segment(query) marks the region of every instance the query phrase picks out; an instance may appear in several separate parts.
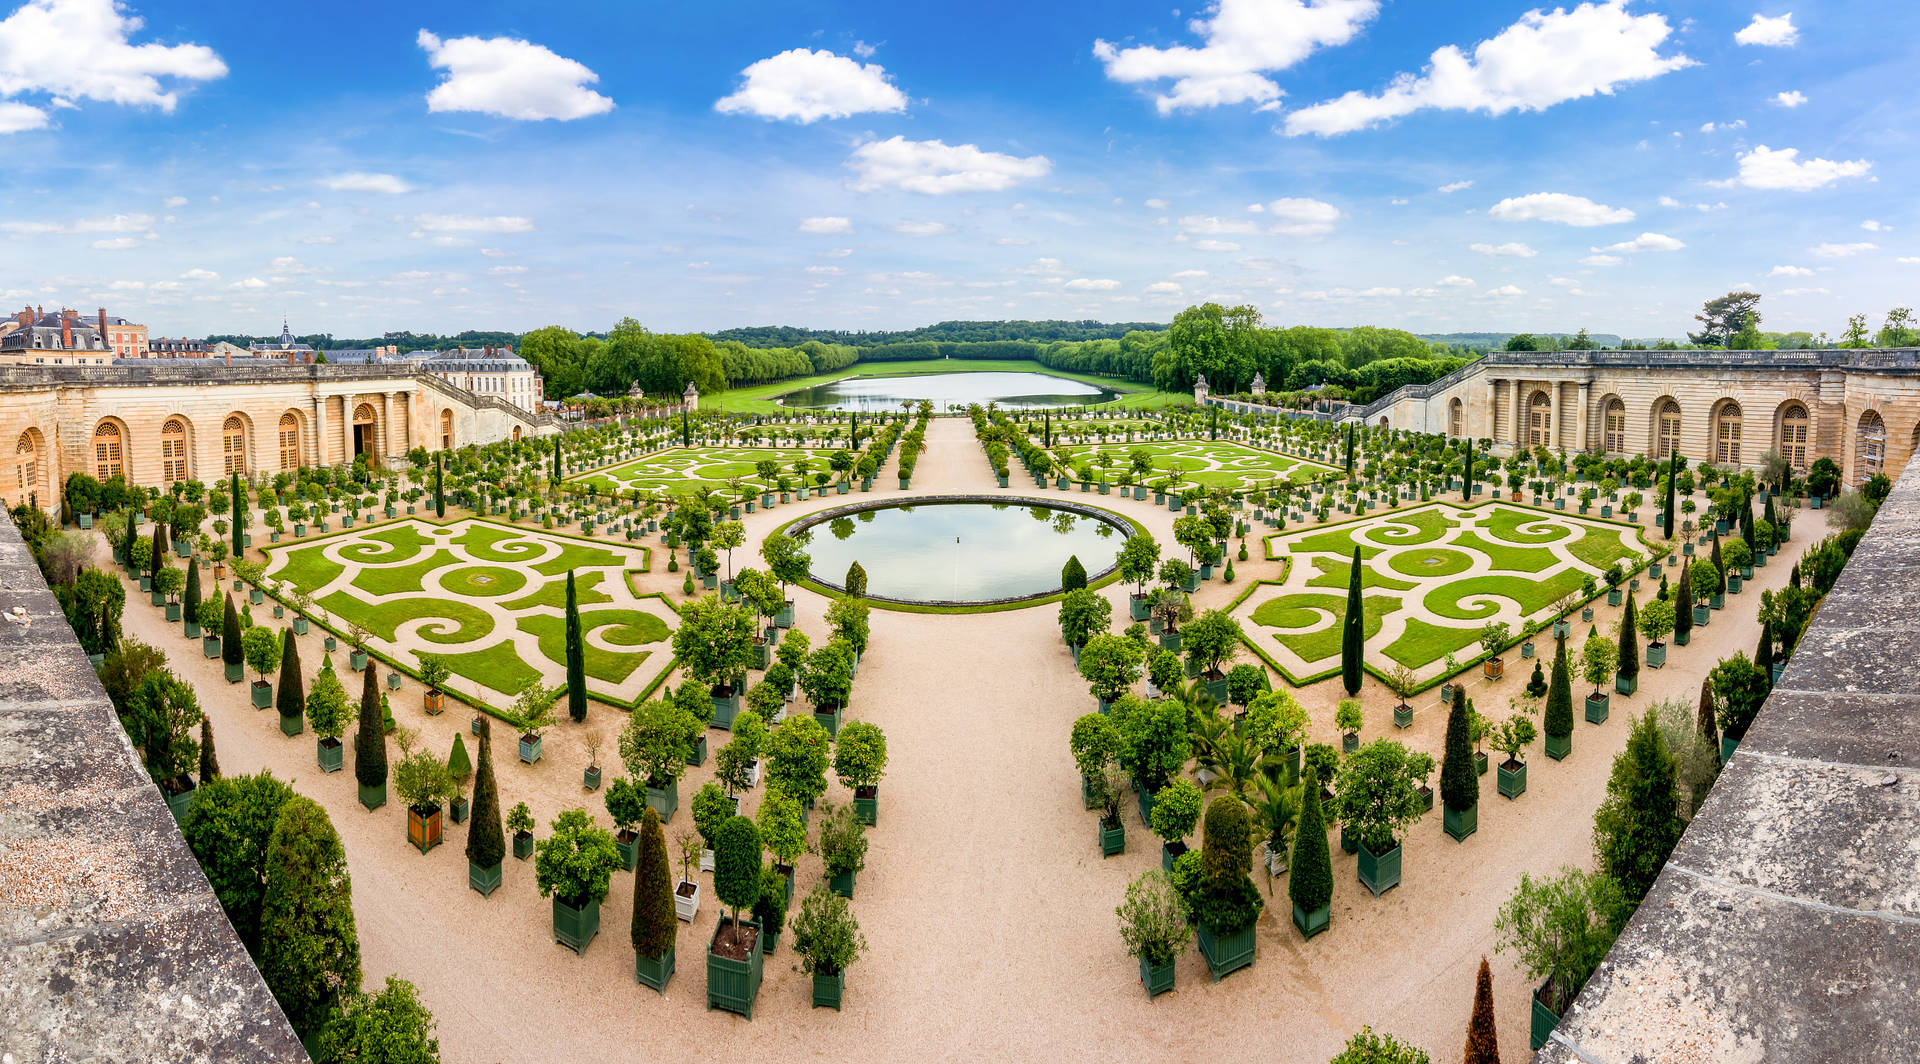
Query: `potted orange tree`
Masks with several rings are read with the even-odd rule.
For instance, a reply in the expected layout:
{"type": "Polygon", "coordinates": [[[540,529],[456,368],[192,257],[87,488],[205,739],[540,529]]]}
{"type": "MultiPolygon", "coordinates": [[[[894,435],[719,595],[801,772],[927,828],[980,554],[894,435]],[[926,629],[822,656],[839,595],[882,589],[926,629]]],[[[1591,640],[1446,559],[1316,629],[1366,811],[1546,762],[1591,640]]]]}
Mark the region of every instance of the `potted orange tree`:
{"type": "Polygon", "coordinates": [[[608,893],[613,870],[622,860],[612,835],[596,825],[586,810],[577,808],[561,813],[554,821],[553,835],[535,844],[536,883],[542,897],[552,896],[553,939],[582,955],[599,930],[600,908],[608,893]]]}
{"type": "Polygon", "coordinates": [[[802,904],[800,913],[793,923],[795,940],[794,949],[799,958],[796,970],[812,978],[812,1006],[840,1009],[844,995],[846,969],[868,948],[845,898],[818,882],[802,904]]]}
{"type": "Polygon", "coordinates": [[[413,749],[419,738],[410,728],[397,728],[393,737],[403,754],[393,771],[394,792],[406,803],[408,839],[423,855],[442,842],[442,804],[458,793],[445,764],[429,751],[413,749]]]}

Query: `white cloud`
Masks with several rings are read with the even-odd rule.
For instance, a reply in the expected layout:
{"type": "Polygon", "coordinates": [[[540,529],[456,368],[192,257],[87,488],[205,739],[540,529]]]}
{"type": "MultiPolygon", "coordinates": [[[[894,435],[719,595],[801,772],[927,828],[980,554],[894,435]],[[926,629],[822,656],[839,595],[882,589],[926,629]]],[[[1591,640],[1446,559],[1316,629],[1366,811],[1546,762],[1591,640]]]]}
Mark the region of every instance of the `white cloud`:
{"type": "Polygon", "coordinates": [[[1180,228],[1185,232],[1203,235],[1244,234],[1256,234],[1259,230],[1256,223],[1248,220],[1224,219],[1212,216],[1188,216],[1179,220],[1180,228]]]}
{"type": "Polygon", "coordinates": [[[1663,234],[1644,232],[1634,239],[1603,247],[1594,247],[1589,249],[1595,253],[1631,253],[1649,251],[1676,251],[1686,247],[1685,243],[1675,238],[1663,234]]]}
{"type": "Polygon", "coordinates": [[[193,268],[180,275],[182,280],[216,280],[220,277],[217,272],[201,268],[193,268]]]}
{"type": "Polygon", "coordinates": [[[1342,215],[1338,209],[1329,203],[1310,198],[1280,198],[1265,204],[1265,211],[1277,219],[1272,231],[1279,235],[1302,237],[1322,236],[1333,231],[1335,224],[1342,215]]]}
{"type": "Polygon", "coordinates": [[[1407,205],[1410,201],[1405,198],[1391,198],[1389,201],[1390,205],[1397,206],[1407,205]]]}
{"type": "Polygon", "coordinates": [[[837,276],[845,272],[841,267],[829,265],[810,265],[804,268],[804,272],[811,274],[827,276],[837,276]]]}
{"type": "Polygon", "coordinates": [[[531,219],[515,216],[479,216],[436,214],[418,214],[413,217],[413,224],[422,230],[445,232],[469,232],[514,233],[531,231],[534,227],[531,219]]]}
{"type": "Polygon", "coordinates": [[[714,109],[725,114],[747,113],[770,119],[790,119],[805,124],[824,118],[841,118],[860,113],[895,113],[905,111],[908,97],[889,81],[885,71],[879,64],[863,64],[824,49],[795,48],[755,62],[741,71],[744,81],[734,93],[717,101],[714,109]]]}
{"type": "Polygon", "coordinates": [[[411,191],[411,187],[401,179],[393,175],[381,173],[351,172],[322,179],[321,183],[334,191],[367,192],[386,194],[401,194],[411,191]]]}
{"type": "Polygon", "coordinates": [[[1147,294],[1158,295],[1180,295],[1183,291],[1182,285],[1174,282],[1166,281],[1149,284],[1142,291],[1147,294]]]}
{"type": "Polygon", "coordinates": [[[1474,184],[1473,180],[1469,179],[1452,182],[1441,186],[1436,190],[1443,194],[1449,194],[1453,192],[1471,188],[1474,184]]]}
{"type": "Polygon", "coordinates": [[[933,221],[910,221],[898,223],[892,227],[895,232],[910,236],[921,237],[944,235],[953,231],[953,227],[945,223],[933,221]]]}
{"type": "Polygon", "coordinates": [[[797,228],[799,232],[813,234],[837,234],[853,232],[853,226],[849,218],[837,216],[821,216],[800,218],[797,228]]]}
{"type": "Polygon", "coordinates": [[[1755,13],[1752,22],[1737,32],[1734,39],[1741,45],[1779,47],[1793,46],[1798,41],[1798,29],[1792,25],[1792,12],[1771,18],[1755,13]]]}
{"type": "Polygon", "coordinates": [[[1169,201],[1159,198],[1151,198],[1144,201],[1144,206],[1157,210],[1165,210],[1169,205],[1169,201]]]}
{"type": "MultiPolygon", "coordinates": [[[[153,42],[130,44],[128,37],[142,28],[143,19],[124,13],[123,6],[113,0],[29,0],[0,23],[0,98],[43,92],[52,96],[47,106],[56,109],[72,108],[74,98],[124,105],[154,107],[170,115],[179,103],[177,94],[162,87],[161,78],[202,81],[224,77],[228,67],[212,49],[198,44],[165,45],[153,42]]],[[[43,128],[49,124],[47,109],[24,103],[0,101],[0,134],[43,128]]]]}
{"type": "Polygon", "coordinates": [[[1823,287],[1804,287],[1800,288],[1792,288],[1779,290],[1773,294],[1782,297],[1812,295],[1827,295],[1831,294],[1829,290],[1823,287]]]}
{"type": "Polygon", "coordinates": [[[104,250],[126,250],[140,246],[141,241],[132,237],[119,237],[93,241],[91,247],[104,250]]]}
{"type": "Polygon", "coordinates": [[[1487,295],[1495,297],[1512,297],[1525,294],[1524,290],[1512,284],[1508,284],[1487,291],[1487,295]]]}
{"type": "Polygon", "coordinates": [[[163,199],[163,205],[168,208],[177,208],[185,205],[189,202],[187,198],[182,196],[170,196],[163,199]]]}
{"type": "Polygon", "coordinates": [[[448,71],[447,77],[426,96],[430,112],[475,112],[519,120],[572,120],[603,113],[615,107],[612,100],[585,87],[598,81],[598,75],[586,66],[532,42],[510,37],[463,37],[445,40],[422,28],[417,35],[417,44],[428,53],[431,68],[448,71]]]}
{"type": "Polygon", "coordinates": [[[1735,130],[1745,128],[1746,124],[1744,119],[1719,123],[1710,122],[1704,123],[1698,131],[1704,134],[1711,133],[1717,130],[1735,130]]]}
{"type": "Polygon", "coordinates": [[[1136,83],[1175,79],[1171,92],[1154,96],[1159,113],[1248,102],[1268,107],[1276,104],[1282,89],[1262,73],[1288,69],[1322,46],[1346,44],[1379,12],[1378,0],[1220,0],[1207,17],[1189,20],[1188,29],[1206,42],[1200,48],[1187,45],[1119,47],[1097,39],[1092,52],[1104,64],[1108,78],[1117,82],[1136,83]]]}
{"type": "Polygon", "coordinates": [[[998,191],[1051,172],[1051,161],[1040,155],[1021,157],[985,151],[972,144],[948,145],[939,140],[911,141],[897,135],[886,140],[865,142],[856,147],[846,163],[856,173],[855,190],[868,191],[890,186],[931,195],[978,191],[998,191]]]}
{"type": "Polygon", "coordinates": [[[232,283],[228,288],[238,290],[257,290],[269,287],[267,282],[257,277],[251,277],[232,283]]]}
{"type": "Polygon", "coordinates": [[[1540,221],[1555,222],[1577,227],[1589,227],[1627,222],[1635,219],[1635,212],[1626,208],[1617,208],[1597,203],[1584,197],[1563,193],[1535,193],[1523,196],[1504,199],[1488,210],[1489,217],[1505,221],[1540,221]]]}
{"type": "Polygon", "coordinates": [[[1033,243],[1032,238],[1021,236],[1003,236],[995,239],[994,244],[998,246],[1026,246],[1033,243]]]}
{"type": "Polygon", "coordinates": [[[1534,258],[1538,253],[1527,244],[1516,242],[1510,242],[1497,245],[1481,242],[1470,245],[1470,250],[1482,254],[1496,256],[1507,256],[1523,258],[1534,258]]]}
{"type": "Polygon", "coordinates": [[[1898,263],[1911,265],[1916,264],[1920,264],[1920,256],[1902,256],[1897,259],[1898,263]]]}
{"type": "Polygon", "coordinates": [[[1238,243],[1208,239],[1193,242],[1192,246],[1197,250],[1215,252],[1234,252],[1242,250],[1242,246],[1238,243]]]}
{"type": "Polygon", "coordinates": [[[1118,289],[1121,283],[1117,280],[1111,279],[1098,279],[1076,278],[1065,282],[1065,289],[1080,291],[1108,291],[1118,289]]]}
{"type": "Polygon", "coordinates": [[[1775,103],[1786,108],[1796,108],[1806,103],[1808,98],[1802,93],[1796,90],[1790,90],[1778,93],[1770,99],[1775,103]]]}
{"type": "Polygon", "coordinates": [[[1578,261],[1583,265],[1604,267],[1620,265],[1626,260],[1616,255],[1597,253],[1582,258],[1578,261]]]}
{"type": "Polygon", "coordinates": [[[497,265],[489,268],[487,273],[495,275],[503,275],[518,274],[526,272],[527,267],[523,265],[497,265]]]}
{"type": "Polygon", "coordinates": [[[1473,287],[1477,283],[1472,279],[1457,275],[1449,275],[1436,282],[1437,287],[1473,287]]]}
{"type": "Polygon", "coordinates": [[[1812,276],[1815,271],[1802,267],[1787,265],[1775,265],[1769,273],[1769,277],[1801,277],[1812,276]]]}
{"type": "Polygon", "coordinates": [[[1739,174],[1735,179],[1715,183],[1721,186],[1737,184],[1756,189],[1779,189],[1806,191],[1819,188],[1842,179],[1867,175],[1873,164],[1866,160],[1836,161],[1820,158],[1797,161],[1799,151],[1793,148],[1774,150],[1761,144],[1751,151],[1739,154],[1739,174]]]}
{"type": "Polygon", "coordinates": [[[1876,220],[1871,219],[1860,222],[1860,228],[1867,231],[1874,232],[1888,232],[1892,231],[1892,227],[1886,225],[1876,220]]]}
{"type": "Polygon", "coordinates": [[[1830,258],[1842,258],[1869,251],[1877,250],[1877,245],[1869,242],[1837,243],[1825,242],[1809,249],[1810,253],[1819,257],[1830,258]]]}
{"type": "Polygon", "coordinates": [[[1568,100],[1613,92],[1616,86],[1650,79],[1694,64],[1683,54],[1662,55],[1657,51],[1672,31],[1663,14],[1631,15],[1622,0],[1609,0],[1550,12],[1530,11],[1496,36],[1475,46],[1470,56],[1454,45],[1436,49],[1422,75],[1399,74],[1378,96],[1357,91],[1289,113],[1284,124],[1286,134],[1330,136],[1354,131],[1424,109],[1483,111],[1496,116],[1512,111],[1539,111],[1568,100]]]}
{"type": "Polygon", "coordinates": [[[1210,277],[1209,271],[1198,269],[1187,269],[1173,273],[1170,277],[1181,280],[1202,280],[1210,277]]]}

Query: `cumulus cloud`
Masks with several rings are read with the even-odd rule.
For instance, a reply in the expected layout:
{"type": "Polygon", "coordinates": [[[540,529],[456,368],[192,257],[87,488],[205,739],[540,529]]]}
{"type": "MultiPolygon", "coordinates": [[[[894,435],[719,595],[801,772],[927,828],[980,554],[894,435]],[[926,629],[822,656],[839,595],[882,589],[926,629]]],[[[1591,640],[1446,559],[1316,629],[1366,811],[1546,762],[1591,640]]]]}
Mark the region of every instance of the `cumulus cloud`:
{"type": "Polygon", "coordinates": [[[911,141],[899,135],[883,140],[866,142],[856,147],[846,163],[855,173],[854,188],[862,192],[887,187],[933,195],[981,191],[999,191],[1051,172],[1051,162],[1043,155],[1020,157],[1002,153],[985,151],[972,144],[948,145],[939,140],[911,141]]]}
{"type": "Polygon", "coordinates": [[[1490,217],[1505,221],[1538,221],[1555,222],[1577,227],[1589,227],[1627,222],[1636,218],[1631,209],[1613,207],[1597,203],[1584,197],[1563,193],[1535,193],[1523,196],[1506,198],[1495,204],[1488,212],[1490,217]]]}
{"type": "Polygon", "coordinates": [[[162,84],[161,78],[199,82],[224,77],[228,68],[212,49],[196,44],[166,45],[150,42],[134,45],[128,39],[143,27],[143,19],[127,14],[115,0],[30,0],[0,23],[0,98],[44,92],[52,97],[46,108],[18,102],[0,102],[0,134],[44,128],[49,124],[48,108],[71,108],[75,99],[154,108],[172,114],[178,103],[178,94],[162,84]]]}
{"type": "Polygon", "coordinates": [[[217,272],[201,268],[193,268],[180,275],[183,280],[216,280],[220,277],[217,272]]]}
{"type": "Polygon", "coordinates": [[[1173,273],[1171,277],[1181,280],[1202,280],[1210,277],[1209,271],[1198,269],[1186,269],[1173,273]]]}
{"type": "Polygon", "coordinates": [[[92,242],[91,246],[96,249],[109,250],[126,250],[140,246],[141,241],[133,237],[119,237],[97,240],[92,242]]]}
{"type": "Polygon", "coordinates": [[[1321,236],[1333,231],[1335,224],[1342,216],[1341,212],[1331,204],[1311,198],[1282,198],[1268,202],[1263,209],[1277,220],[1271,231],[1278,235],[1305,237],[1321,236]]]}
{"type": "Polygon", "coordinates": [[[1482,254],[1496,256],[1507,256],[1523,258],[1532,258],[1537,255],[1537,251],[1524,243],[1510,242],[1496,245],[1482,242],[1471,244],[1470,250],[1482,254]]]}
{"type": "Polygon", "coordinates": [[[1892,228],[1876,220],[1869,219],[1861,222],[1860,227],[1861,229],[1872,232],[1890,232],[1892,228]]]}
{"type": "Polygon", "coordinates": [[[1825,242],[1810,248],[1810,253],[1819,257],[1832,258],[1842,258],[1869,251],[1877,250],[1877,245],[1870,242],[1837,243],[1825,242]]]}
{"type": "Polygon", "coordinates": [[[1474,184],[1474,180],[1468,179],[1448,183],[1439,187],[1437,191],[1443,194],[1447,194],[1471,188],[1474,184]]]}
{"type": "Polygon", "coordinates": [[[1663,234],[1645,232],[1632,240],[1617,243],[1604,247],[1594,247],[1589,249],[1595,253],[1631,253],[1649,251],[1676,251],[1686,247],[1683,241],[1663,234]]]}
{"type": "Polygon", "coordinates": [[[431,68],[448,72],[445,79],[426,96],[430,112],[474,112],[523,121],[579,119],[612,110],[615,102],[585,86],[598,82],[598,75],[586,66],[535,43],[511,37],[482,38],[469,36],[445,40],[422,28],[417,35],[417,45],[427,52],[431,68]]]}
{"type": "Polygon", "coordinates": [[[1771,18],[1755,13],[1751,22],[1735,34],[1735,41],[1741,45],[1777,47],[1793,46],[1798,41],[1798,30],[1792,23],[1792,12],[1771,18]]]}
{"type": "Polygon", "coordinates": [[[1759,145],[1752,150],[1738,155],[1739,173],[1734,179],[1715,183],[1722,187],[1736,184],[1755,189],[1777,189],[1804,191],[1820,188],[1842,179],[1867,175],[1873,164],[1866,160],[1835,161],[1817,157],[1799,161],[1799,151],[1793,148],[1774,150],[1765,145],[1759,145]]]}
{"type": "Polygon", "coordinates": [[[1624,0],[1609,0],[1550,12],[1530,11],[1498,35],[1475,46],[1471,55],[1452,45],[1434,51],[1422,75],[1398,74],[1378,96],[1357,91],[1289,113],[1284,126],[1286,134],[1331,136],[1358,130],[1425,109],[1483,111],[1496,116],[1512,111],[1539,111],[1568,100],[1613,92],[1617,86],[1647,80],[1694,64],[1680,52],[1662,56],[1658,50],[1673,31],[1661,14],[1629,15],[1624,0]]]}
{"type": "Polygon", "coordinates": [[[1920,264],[1920,256],[1902,256],[1896,260],[1902,264],[1920,264]]]}
{"type": "Polygon", "coordinates": [[[1769,273],[1769,277],[1801,277],[1812,276],[1815,271],[1802,267],[1787,265],[1775,265],[1769,273]]]}
{"type": "Polygon", "coordinates": [[[531,219],[515,216],[480,216],[437,214],[418,214],[413,217],[413,224],[420,230],[443,232],[468,232],[515,233],[531,231],[534,227],[531,219]]]}
{"type": "Polygon", "coordinates": [[[1143,289],[1144,294],[1157,295],[1178,296],[1184,291],[1180,284],[1169,281],[1151,283],[1143,289]]]}
{"type": "Polygon", "coordinates": [[[163,205],[168,208],[177,208],[185,205],[189,202],[187,198],[182,196],[168,196],[163,201],[163,205]]]}
{"type": "Polygon", "coordinates": [[[232,283],[228,288],[236,290],[257,290],[269,287],[267,282],[257,277],[251,277],[232,283]]]}
{"type": "Polygon", "coordinates": [[[1449,275],[1436,282],[1437,287],[1473,287],[1476,283],[1473,279],[1457,275],[1449,275]]]}
{"type": "Polygon", "coordinates": [[[411,191],[411,186],[396,176],[382,173],[351,172],[322,179],[321,184],[334,191],[369,192],[387,194],[401,194],[411,191]]]}
{"type": "Polygon", "coordinates": [[[806,124],[824,118],[841,118],[860,113],[897,113],[906,110],[907,98],[890,80],[879,64],[864,64],[824,49],[795,48],[753,63],[741,72],[743,81],[736,92],[715,102],[715,110],[728,114],[746,113],[777,120],[791,120],[806,124]]]}
{"type": "Polygon", "coordinates": [[[909,221],[899,223],[893,226],[893,231],[906,235],[920,237],[943,235],[952,232],[953,228],[948,224],[935,221],[909,221]]]}
{"type": "Polygon", "coordinates": [[[1497,297],[1513,297],[1525,294],[1524,290],[1512,284],[1506,284],[1488,291],[1486,295],[1497,297]]]}
{"type": "Polygon", "coordinates": [[[1171,91],[1154,97],[1159,113],[1249,102],[1268,108],[1275,106],[1283,90],[1265,74],[1290,68],[1320,47],[1346,44],[1379,12],[1378,0],[1219,0],[1207,17],[1190,20],[1188,30],[1205,42],[1199,47],[1187,45],[1118,47],[1104,40],[1095,40],[1092,53],[1104,64],[1109,80],[1130,84],[1174,79],[1171,91]]]}
{"type": "Polygon", "coordinates": [[[1823,287],[1798,287],[1779,290],[1773,294],[1784,297],[1808,295],[1826,295],[1831,294],[1829,290],[1823,287]]]}
{"type": "Polygon", "coordinates": [[[1625,260],[1619,256],[1601,253],[1596,253],[1579,259],[1580,264],[1584,265],[1602,267],[1621,265],[1625,260]]]}
{"type": "Polygon", "coordinates": [[[1120,288],[1120,281],[1113,279],[1098,279],[1076,278],[1065,282],[1065,289],[1080,291],[1108,291],[1120,288]]]}
{"type": "Polygon", "coordinates": [[[854,230],[850,218],[837,216],[821,216],[819,217],[808,217],[800,219],[797,226],[799,232],[813,234],[831,234],[850,233],[854,230]]]}
{"type": "Polygon", "coordinates": [[[1165,210],[1169,205],[1169,201],[1161,198],[1151,198],[1144,201],[1144,206],[1157,210],[1165,210]]]}
{"type": "Polygon", "coordinates": [[[1744,119],[1718,123],[1706,122],[1700,127],[1699,132],[1705,134],[1720,130],[1724,131],[1742,129],[1747,125],[1744,119]]]}
{"type": "Polygon", "coordinates": [[[1236,242],[1204,239],[1193,242],[1192,246],[1197,250],[1213,252],[1236,252],[1242,250],[1242,246],[1236,242]]]}
{"type": "Polygon", "coordinates": [[[1796,108],[1806,103],[1808,98],[1802,93],[1796,90],[1778,92],[1771,98],[1774,103],[1785,108],[1796,108]]]}

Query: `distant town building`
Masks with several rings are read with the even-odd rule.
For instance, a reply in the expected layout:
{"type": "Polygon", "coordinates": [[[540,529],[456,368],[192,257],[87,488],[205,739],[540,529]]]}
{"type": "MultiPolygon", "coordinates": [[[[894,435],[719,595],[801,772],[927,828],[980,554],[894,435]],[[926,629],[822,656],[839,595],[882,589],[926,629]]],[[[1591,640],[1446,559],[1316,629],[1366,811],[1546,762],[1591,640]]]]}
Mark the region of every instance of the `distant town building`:
{"type": "Polygon", "coordinates": [[[265,344],[257,343],[250,345],[250,352],[257,357],[276,359],[292,363],[313,363],[315,351],[310,345],[296,342],[284,317],[283,326],[278,342],[265,344]]]}
{"type": "MultiPolygon", "coordinates": [[[[0,323],[0,364],[85,365],[107,365],[115,355],[103,337],[100,324],[108,320],[103,310],[94,320],[82,319],[76,310],[61,308],[49,314],[38,307],[26,307],[0,323]]],[[[143,348],[145,327],[141,326],[142,344],[143,348]]]]}
{"type": "Polygon", "coordinates": [[[479,349],[460,348],[442,352],[410,352],[400,358],[414,362],[423,370],[477,395],[496,397],[520,409],[535,413],[541,409],[542,381],[534,367],[509,347],[488,345],[479,349]]]}
{"type": "Polygon", "coordinates": [[[146,353],[148,357],[168,359],[179,358],[204,358],[208,353],[206,341],[160,337],[149,339],[146,353]]]}
{"type": "Polygon", "coordinates": [[[121,357],[144,357],[148,352],[148,326],[133,323],[124,318],[109,316],[104,307],[96,310],[96,324],[108,349],[121,357]]]}

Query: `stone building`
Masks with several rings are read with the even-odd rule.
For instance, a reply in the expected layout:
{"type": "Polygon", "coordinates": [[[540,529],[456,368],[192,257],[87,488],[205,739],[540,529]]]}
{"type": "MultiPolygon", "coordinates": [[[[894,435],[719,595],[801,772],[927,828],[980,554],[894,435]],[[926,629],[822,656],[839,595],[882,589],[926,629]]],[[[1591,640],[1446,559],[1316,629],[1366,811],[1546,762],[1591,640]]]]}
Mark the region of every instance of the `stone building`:
{"type": "Polygon", "coordinates": [[[0,322],[0,364],[61,366],[109,364],[117,352],[104,340],[103,327],[107,319],[103,309],[93,322],[80,317],[77,311],[60,307],[50,314],[37,307],[27,307],[0,322]]]}
{"type": "Polygon", "coordinates": [[[228,473],[271,474],[304,466],[347,464],[363,452],[375,466],[399,462],[413,446],[435,450],[554,432],[553,420],[491,396],[475,394],[411,365],[377,363],[363,366],[291,365],[247,359],[216,367],[188,358],[106,366],[0,366],[0,444],[13,459],[0,467],[0,496],[11,506],[33,495],[50,507],[69,473],[79,471],[104,479],[119,473],[135,484],[164,487],[176,481],[223,479],[228,473]]]}
{"type": "Polygon", "coordinates": [[[248,349],[252,355],[291,363],[310,364],[314,361],[314,349],[309,345],[297,342],[291,333],[289,323],[283,317],[283,329],[277,342],[251,344],[248,349]]]}
{"type": "Polygon", "coordinates": [[[495,396],[528,412],[538,410],[543,396],[543,382],[535,368],[510,348],[488,345],[482,349],[459,349],[437,353],[419,363],[423,370],[478,395],[495,396]]]}

